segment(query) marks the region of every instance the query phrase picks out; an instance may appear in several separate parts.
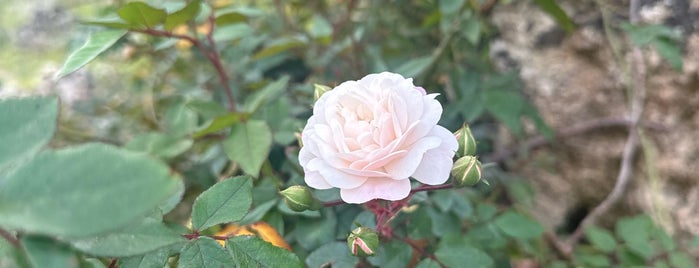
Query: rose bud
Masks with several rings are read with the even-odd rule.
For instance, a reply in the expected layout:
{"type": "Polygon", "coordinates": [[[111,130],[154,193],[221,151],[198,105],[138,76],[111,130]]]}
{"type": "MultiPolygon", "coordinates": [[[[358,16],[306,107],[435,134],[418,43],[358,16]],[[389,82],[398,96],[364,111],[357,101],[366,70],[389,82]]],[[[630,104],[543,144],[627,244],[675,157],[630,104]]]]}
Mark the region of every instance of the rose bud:
{"type": "Polygon", "coordinates": [[[284,198],[284,200],[288,207],[294,211],[301,212],[307,210],[319,210],[322,206],[320,202],[312,196],[312,194],[307,187],[298,185],[294,185],[280,192],[280,193],[284,198]]]}
{"type": "Polygon", "coordinates": [[[457,130],[454,134],[458,142],[459,146],[457,153],[460,156],[475,155],[476,151],[476,142],[468,124],[464,124],[461,129],[457,130]]]}
{"type": "Polygon", "coordinates": [[[453,185],[456,187],[472,186],[476,184],[480,181],[482,173],[481,163],[473,156],[464,156],[456,161],[451,171],[453,178],[453,185]]]}
{"type": "Polygon", "coordinates": [[[318,84],[314,84],[314,100],[316,101],[325,93],[331,90],[333,89],[327,86],[318,84]]]}
{"type": "Polygon", "coordinates": [[[369,228],[363,227],[358,227],[350,233],[347,240],[349,249],[350,248],[352,255],[363,257],[367,256],[371,256],[375,255],[376,249],[378,248],[379,242],[378,234],[369,228]]]}

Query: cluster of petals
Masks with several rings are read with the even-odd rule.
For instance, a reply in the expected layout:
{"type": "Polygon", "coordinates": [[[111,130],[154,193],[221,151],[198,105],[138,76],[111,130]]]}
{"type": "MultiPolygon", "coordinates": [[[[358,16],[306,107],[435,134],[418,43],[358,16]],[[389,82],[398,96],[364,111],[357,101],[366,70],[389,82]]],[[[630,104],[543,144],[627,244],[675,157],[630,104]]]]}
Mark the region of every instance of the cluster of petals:
{"type": "Polygon", "coordinates": [[[300,165],[304,168],[306,185],[318,189],[339,188],[342,200],[348,203],[363,203],[374,199],[401,200],[409,195],[411,188],[410,176],[423,184],[436,185],[445,183],[453,165],[452,159],[459,145],[451,132],[437,124],[442,114],[442,106],[435,98],[436,94],[427,94],[423,88],[415,86],[411,79],[393,73],[385,72],[368,75],[357,81],[344,82],[321,96],[314,105],[313,113],[302,132],[303,146],[299,154],[300,165]]]}

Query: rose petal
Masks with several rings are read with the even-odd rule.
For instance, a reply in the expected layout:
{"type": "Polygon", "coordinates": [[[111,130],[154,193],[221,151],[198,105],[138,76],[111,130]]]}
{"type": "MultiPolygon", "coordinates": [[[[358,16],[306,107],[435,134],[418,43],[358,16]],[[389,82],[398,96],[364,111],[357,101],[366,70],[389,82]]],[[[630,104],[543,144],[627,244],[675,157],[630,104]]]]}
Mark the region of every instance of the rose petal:
{"type": "Polygon", "coordinates": [[[304,170],[305,174],[304,179],[307,185],[314,188],[319,189],[328,189],[333,188],[333,186],[327,183],[327,181],[323,178],[319,172],[315,171],[309,171],[305,169],[304,170]]]}
{"type": "Polygon", "coordinates": [[[419,140],[408,148],[403,148],[409,150],[403,157],[386,165],[385,167],[386,171],[390,174],[393,179],[400,179],[408,177],[414,173],[421,161],[425,152],[431,149],[436,148],[441,144],[441,139],[437,137],[426,137],[419,140]]]}
{"type": "Polygon", "coordinates": [[[318,171],[323,178],[326,182],[334,187],[341,188],[353,188],[357,187],[366,181],[368,177],[363,177],[350,174],[341,171],[327,164],[323,160],[319,158],[315,158],[307,163],[306,168],[311,171],[318,171]]]}
{"type": "Polygon", "coordinates": [[[439,147],[427,151],[423,156],[423,158],[418,167],[412,175],[413,178],[425,184],[436,185],[444,183],[448,178],[453,165],[452,159],[458,147],[458,143],[452,133],[443,127],[439,126],[435,126],[429,134],[431,136],[437,137],[441,139],[441,143],[439,147]]]}
{"type": "Polygon", "coordinates": [[[396,200],[400,200],[405,198],[409,195],[411,188],[409,179],[395,180],[388,178],[370,178],[365,183],[358,187],[349,189],[341,189],[341,199],[347,203],[363,203],[373,199],[396,200]]]}

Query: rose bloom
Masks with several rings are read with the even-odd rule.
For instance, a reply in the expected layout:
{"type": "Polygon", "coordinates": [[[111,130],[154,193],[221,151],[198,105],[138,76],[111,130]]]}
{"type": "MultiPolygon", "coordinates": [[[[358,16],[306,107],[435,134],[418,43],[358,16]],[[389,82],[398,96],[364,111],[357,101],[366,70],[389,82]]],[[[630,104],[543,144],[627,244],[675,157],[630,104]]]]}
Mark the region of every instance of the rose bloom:
{"type": "Polygon", "coordinates": [[[393,73],[369,74],[358,81],[347,81],[322,95],[314,105],[313,113],[302,132],[302,147],[299,154],[300,163],[305,173],[305,181],[311,188],[322,189],[339,188],[343,201],[350,203],[363,203],[373,199],[400,200],[406,198],[411,190],[410,177],[429,185],[443,184],[448,178],[453,164],[452,159],[459,145],[451,132],[437,124],[442,112],[441,104],[433,98],[438,94],[427,94],[423,88],[414,86],[412,80],[393,73]]]}

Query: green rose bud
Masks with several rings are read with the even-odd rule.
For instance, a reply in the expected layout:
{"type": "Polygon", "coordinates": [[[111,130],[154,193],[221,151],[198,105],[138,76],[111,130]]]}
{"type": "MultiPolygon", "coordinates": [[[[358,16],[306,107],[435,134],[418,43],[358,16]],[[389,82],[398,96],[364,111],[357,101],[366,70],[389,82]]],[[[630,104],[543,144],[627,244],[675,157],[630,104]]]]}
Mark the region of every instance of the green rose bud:
{"type": "Polygon", "coordinates": [[[316,101],[325,93],[331,90],[333,89],[327,86],[318,84],[314,84],[314,100],[316,101]]]}
{"type": "Polygon", "coordinates": [[[367,256],[371,256],[375,255],[376,250],[379,245],[379,241],[378,234],[370,228],[362,227],[358,227],[349,234],[347,241],[352,255],[363,257],[367,256]]]}
{"type": "Polygon", "coordinates": [[[311,192],[307,187],[298,185],[294,185],[280,192],[280,193],[284,198],[284,200],[288,207],[294,211],[301,212],[307,210],[317,210],[321,208],[322,204],[318,200],[313,197],[311,192]]]}
{"type": "Polygon", "coordinates": [[[464,124],[461,129],[454,133],[459,145],[459,148],[456,155],[460,156],[475,155],[476,151],[476,142],[470,129],[468,125],[464,124]]]}
{"type": "Polygon", "coordinates": [[[476,184],[480,181],[482,173],[481,163],[478,161],[476,157],[467,155],[459,159],[455,162],[453,167],[451,171],[453,178],[453,185],[456,187],[472,186],[476,184]]]}

